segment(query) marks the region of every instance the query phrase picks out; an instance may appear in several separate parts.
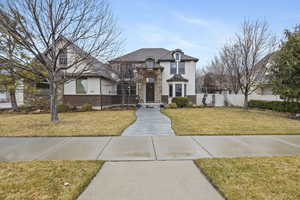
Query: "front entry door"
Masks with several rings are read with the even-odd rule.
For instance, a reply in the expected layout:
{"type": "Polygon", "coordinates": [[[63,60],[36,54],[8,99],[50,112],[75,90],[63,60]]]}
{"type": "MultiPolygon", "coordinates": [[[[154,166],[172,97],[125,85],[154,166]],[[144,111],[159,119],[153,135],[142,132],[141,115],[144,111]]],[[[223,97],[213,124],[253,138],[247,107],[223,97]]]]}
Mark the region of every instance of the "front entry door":
{"type": "Polygon", "coordinates": [[[146,83],[146,102],[149,103],[154,102],[154,83],[146,83]]]}

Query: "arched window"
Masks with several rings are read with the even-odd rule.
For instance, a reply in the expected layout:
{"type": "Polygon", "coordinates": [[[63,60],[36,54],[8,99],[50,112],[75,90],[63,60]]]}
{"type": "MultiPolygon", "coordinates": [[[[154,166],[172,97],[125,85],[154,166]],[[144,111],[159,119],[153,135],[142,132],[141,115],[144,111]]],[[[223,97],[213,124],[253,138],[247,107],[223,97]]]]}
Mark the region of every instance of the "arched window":
{"type": "Polygon", "coordinates": [[[154,60],[155,59],[149,58],[147,59],[146,60],[146,64],[147,68],[154,68],[154,63],[155,65],[154,60]]]}
{"type": "Polygon", "coordinates": [[[180,62],[181,58],[181,53],[177,52],[175,54],[175,60],[179,62],[180,62]]]}

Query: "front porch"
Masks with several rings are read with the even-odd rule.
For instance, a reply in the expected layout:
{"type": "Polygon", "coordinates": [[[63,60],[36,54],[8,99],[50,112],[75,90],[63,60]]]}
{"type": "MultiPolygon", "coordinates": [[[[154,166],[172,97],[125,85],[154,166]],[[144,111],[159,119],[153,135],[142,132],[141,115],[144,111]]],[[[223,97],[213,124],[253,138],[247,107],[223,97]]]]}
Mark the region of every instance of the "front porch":
{"type": "Polygon", "coordinates": [[[138,68],[137,71],[137,83],[136,81],[137,94],[139,97],[139,103],[145,104],[150,103],[160,104],[161,103],[162,87],[162,68],[138,68]]]}

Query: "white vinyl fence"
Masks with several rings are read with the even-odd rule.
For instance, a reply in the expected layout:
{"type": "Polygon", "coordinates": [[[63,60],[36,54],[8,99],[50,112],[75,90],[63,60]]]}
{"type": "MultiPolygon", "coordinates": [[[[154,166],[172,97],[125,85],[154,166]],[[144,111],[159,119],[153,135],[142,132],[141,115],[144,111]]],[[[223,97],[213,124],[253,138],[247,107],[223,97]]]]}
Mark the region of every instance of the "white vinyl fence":
{"type": "MultiPolygon", "coordinates": [[[[226,106],[226,104],[229,106],[243,106],[244,102],[244,95],[240,94],[207,94],[206,103],[207,105],[220,107],[222,106],[226,106]]],[[[248,96],[248,100],[257,100],[276,101],[282,101],[279,96],[271,95],[262,95],[252,94],[248,96]]],[[[202,101],[203,99],[204,93],[200,93],[202,94],[197,94],[197,105],[203,105],[202,101]]]]}
{"type": "MultiPolygon", "coordinates": [[[[7,91],[1,90],[0,95],[0,109],[4,109],[11,108],[11,104],[9,99],[9,95],[7,91]]],[[[23,105],[24,103],[24,91],[23,93],[24,89],[23,86],[18,86],[16,90],[16,96],[17,104],[19,105],[23,105]]]]}

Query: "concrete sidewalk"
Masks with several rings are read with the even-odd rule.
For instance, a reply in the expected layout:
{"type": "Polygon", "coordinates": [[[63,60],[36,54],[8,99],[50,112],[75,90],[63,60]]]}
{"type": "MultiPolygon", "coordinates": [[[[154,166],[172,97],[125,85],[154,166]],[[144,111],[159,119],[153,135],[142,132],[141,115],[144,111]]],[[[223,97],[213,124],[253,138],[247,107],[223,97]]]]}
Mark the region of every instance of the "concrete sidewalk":
{"type": "Polygon", "coordinates": [[[110,161],[143,160],[187,160],[208,157],[233,157],[289,155],[300,154],[300,135],[271,135],[269,136],[145,136],[95,137],[72,137],[16,138],[0,138],[0,160],[5,161],[32,160],[97,160],[97,159],[110,161]]]}
{"type": "Polygon", "coordinates": [[[102,168],[87,188],[77,200],[223,200],[223,198],[206,179],[192,161],[138,161],[132,161],[130,162],[106,162],[102,168]]]}

